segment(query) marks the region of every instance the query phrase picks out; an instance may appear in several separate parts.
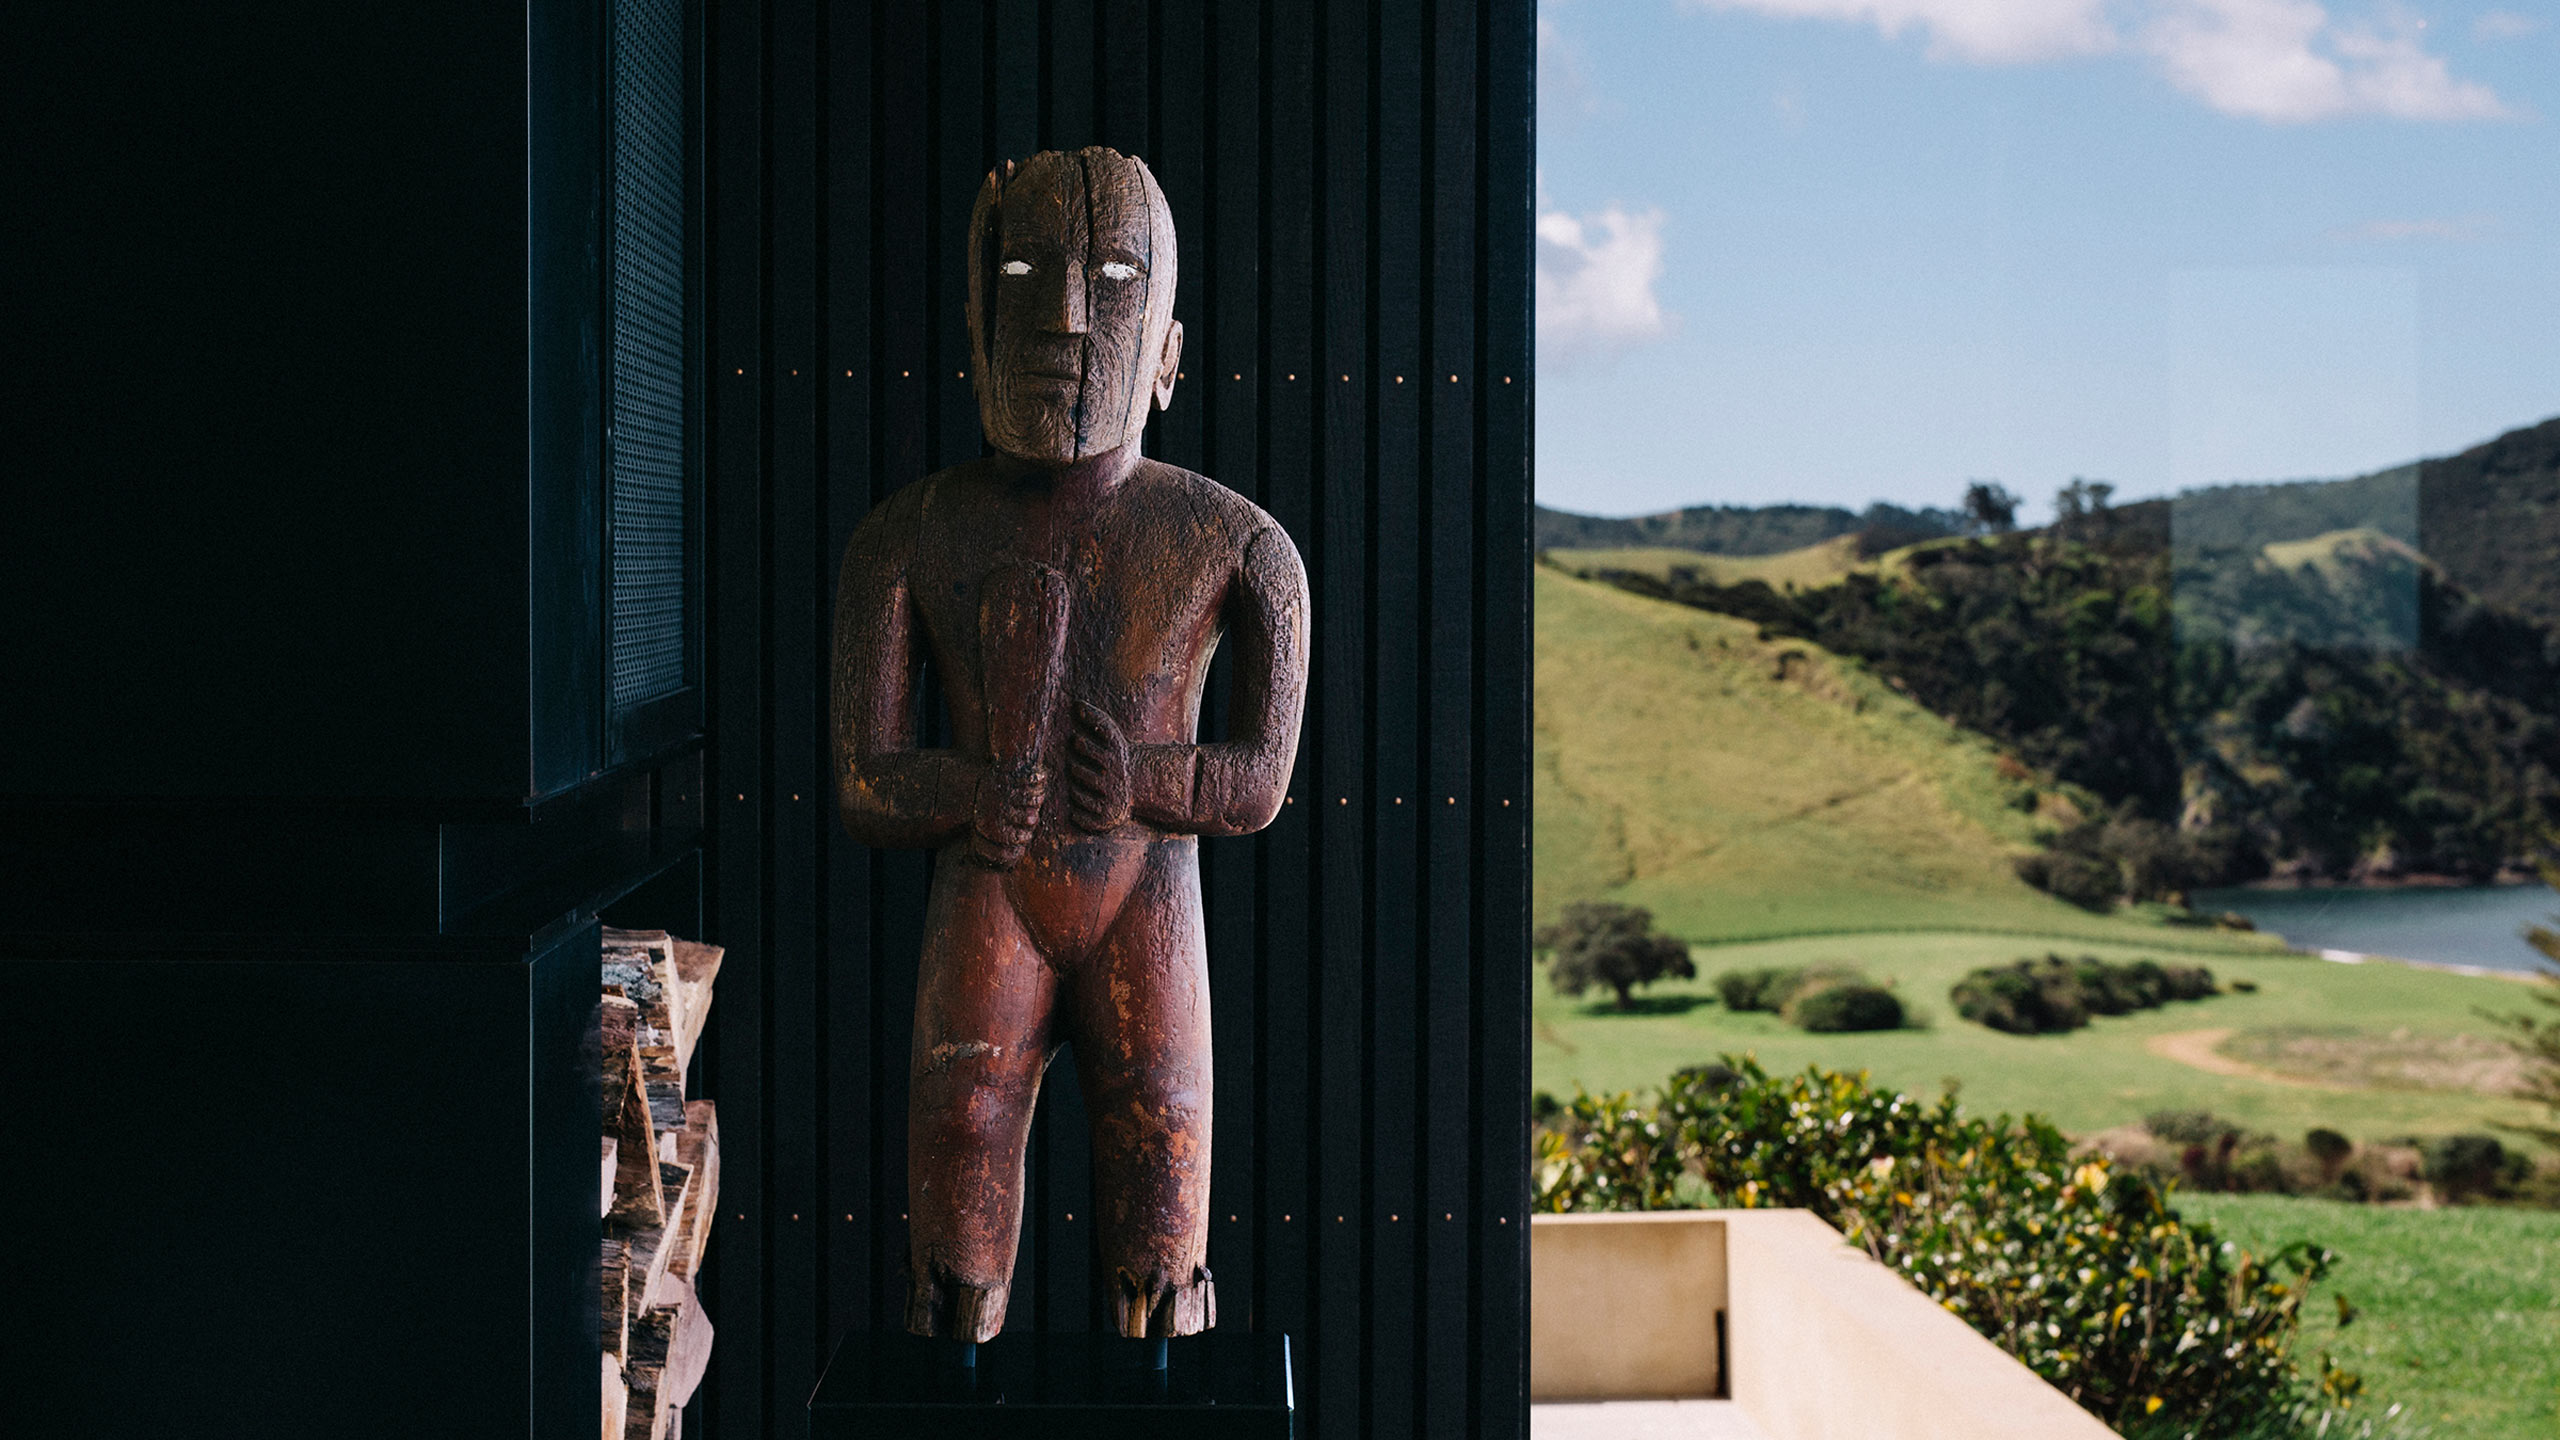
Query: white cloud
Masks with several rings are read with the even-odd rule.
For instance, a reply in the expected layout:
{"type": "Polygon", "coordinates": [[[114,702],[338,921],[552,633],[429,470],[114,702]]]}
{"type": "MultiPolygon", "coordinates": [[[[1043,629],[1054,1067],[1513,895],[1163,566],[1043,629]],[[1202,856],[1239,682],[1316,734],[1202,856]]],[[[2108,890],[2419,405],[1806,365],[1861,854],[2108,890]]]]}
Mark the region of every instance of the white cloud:
{"type": "Polygon", "coordinates": [[[1542,358],[1563,360],[1615,351],[1667,336],[1674,325],[1655,292],[1663,271],[1663,214],[1658,208],[1634,214],[1615,206],[1582,218],[1545,207],[1538,216],[1535,282],[1537,338],[1542,358]]]}
{"type": "MultiPolygon", "coordinates": [[[[2280,123],[2298,123],[2361,115],[2432,121],[2492,119],[2513,113],[2487,85],[2454,79],[2445,60],[2424,48],[2425,22],[2398,0],[2386,0],[2373,18],[2340,18],[2319,0],[1685,0],[1692,8],[1868,24],[1890,38],[1915,30],[1927,35],[1931,58],[1982,63],[2021,63],[2114,53],[2146,55],[2172,84],[2222,113],[2280,123]]],[[[2494,11],[2477,22],[2482,34],[2519,35],[2537,23],[2525,17],[2494,11]]]]}
{"type": "Polygon", "coordinates": [[[1888,38],[1916,28],[1928,36],[1932,57],[1990,63],[2014,63],[2094,53],[2110,48],[2114,35],[2104,16],[2105,0],[1687,0],[1690,5],[1711,10],[1744,10],[1777,17],[1871,23],[1888,38]]]}
{"type": "Polygon", "coordinates": [[[2491,40],[2515,39],[2534,33],[2541,28],[2542,22],[2530,16],[2510,11],[2489,11],[2478,16],[2474,23],[2475,34],[2482,39],[2491,40]]]}
{"type": "Polygon", "coordinates": [[[2341,24],[2314,0],[2163,0],[2141,33],[2141,45],[2155,57],[2172,83],[2225,113],[2278,122],[2305,122],[2362,114],[2421,120],[2487,119],[2509,113],[2487,86],[2452,79],[2445,61],[2423,50],[2423,21],[2397,8],[2377,23],[2341,24]]]}

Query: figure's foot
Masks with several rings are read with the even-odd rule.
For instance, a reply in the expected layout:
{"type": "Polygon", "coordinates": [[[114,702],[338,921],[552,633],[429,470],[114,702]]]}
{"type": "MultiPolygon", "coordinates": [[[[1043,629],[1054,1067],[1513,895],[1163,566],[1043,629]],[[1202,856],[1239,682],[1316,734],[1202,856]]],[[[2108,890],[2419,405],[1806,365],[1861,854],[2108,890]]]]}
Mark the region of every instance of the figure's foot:
{"type": "Polygon", "coordinates": [[[1195,1267],[1188,1283],[1177,1285],[1159,1273],[1141,1277],[1115,1267],[1112,1301],[1115,1332],[1128,1338],[1158,1338],[1198,1334],[1216,1324],[1213,1278],[1205,1267],[1195,1267]]]}
{"type": "Polygon", "coordinates": [[[1001,1329],[1008,1299],[1008,1287],[1002,1284],[972,1285],[938,1271],[911,1279],[906,1328],[913,1334],[975,1344],[993,1339],[1001,1329]]]}

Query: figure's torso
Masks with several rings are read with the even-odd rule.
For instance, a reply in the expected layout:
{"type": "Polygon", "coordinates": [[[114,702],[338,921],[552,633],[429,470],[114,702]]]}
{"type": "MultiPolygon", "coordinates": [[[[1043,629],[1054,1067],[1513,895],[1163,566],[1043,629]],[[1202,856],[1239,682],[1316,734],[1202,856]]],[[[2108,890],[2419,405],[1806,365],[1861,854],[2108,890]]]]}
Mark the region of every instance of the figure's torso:
{"type": "Polygon", "coordinates": [[[956,749],[980,757],[987,753],[979,630],[982,581],[997,566],[1027,562],[1053,566],[1066,576],[1070,601],[1062,712],[1079,699],[1099,706],[1117,722],[1132,745],[1190,743],[1195,739],[1203,683],[1220,634],[1221,614],[1249,542],[1272,522],[1247,500],[1203,477],[1142,459],[1112,493],[1081,513],[1070,513],[1035,476],[1010,475],[1002,462],[982,461],[940,472],[923,481],[907,584],[923,637],[940,671],[956,749]]]}

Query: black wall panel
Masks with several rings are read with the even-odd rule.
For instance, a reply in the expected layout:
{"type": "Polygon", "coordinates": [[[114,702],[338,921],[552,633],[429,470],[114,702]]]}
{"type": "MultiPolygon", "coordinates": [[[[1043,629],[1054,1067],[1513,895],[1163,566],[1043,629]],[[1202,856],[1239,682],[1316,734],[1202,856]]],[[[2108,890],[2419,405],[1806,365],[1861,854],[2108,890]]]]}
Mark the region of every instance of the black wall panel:
{"type": "MultiPolygon", "coordinates": [[[[1211,1258],[1223,1325],[1294,1333],[1303,1433],[1318,1436],[1512,1436],[1525,1432],[1529,363],[1533,7],[1524,0],[1168,4],[1161,0],[1023,0],[863,6],[775,0],[712,9],[706,166],[710,347],[712,773],[711,931],[731,949],[704,1069],[729,1149],[707,1297],[721,1340],[694,1426],[720,1438],[804,1434],[805,1401],[836,1332],[898,1325],[903,1301],[907,1039],[928,858],[853,845],[832,819],[823,682],[836,564],[853,525],[899,485],[981,452],[963,312],[964,221],[985,170],[1038,149],[1104,143],[1147,158],[1172,203],[1183,248],[1184,379],[1148,450],[1224,481],[1272,511],[1306,555],[1316,610],[1314,681],[1290,804],[1262,836],[1203,843],[1218,1063],[1211,1258]]],[[[1044,1096],[1010,1326],[1078,1330],[1093,1326],[1082,1105],[1062,1064],[1044,1096]]]]}

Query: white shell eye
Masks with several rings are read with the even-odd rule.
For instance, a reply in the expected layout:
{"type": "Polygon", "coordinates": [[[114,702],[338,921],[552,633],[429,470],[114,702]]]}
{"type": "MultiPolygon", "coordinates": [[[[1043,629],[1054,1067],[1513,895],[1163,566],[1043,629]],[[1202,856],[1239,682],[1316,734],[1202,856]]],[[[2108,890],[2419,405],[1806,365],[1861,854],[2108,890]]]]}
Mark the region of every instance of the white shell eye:
{"type": "Polygon", "coordinates": [[[1105,276],[1114,280],[1128,280],[1134,278],[1137,273],[1135,267],[1124,262],[1108,261],[1102,267],[1102,271],[1105,276]]]}
{"type": "Polygon", "coordinates": [[[1001,267],[1001,273],[1010,276],[1021,276],[1030,274],[1032,270],[1030,263],[1019,259],[1005,261],[1001,267]]]}

